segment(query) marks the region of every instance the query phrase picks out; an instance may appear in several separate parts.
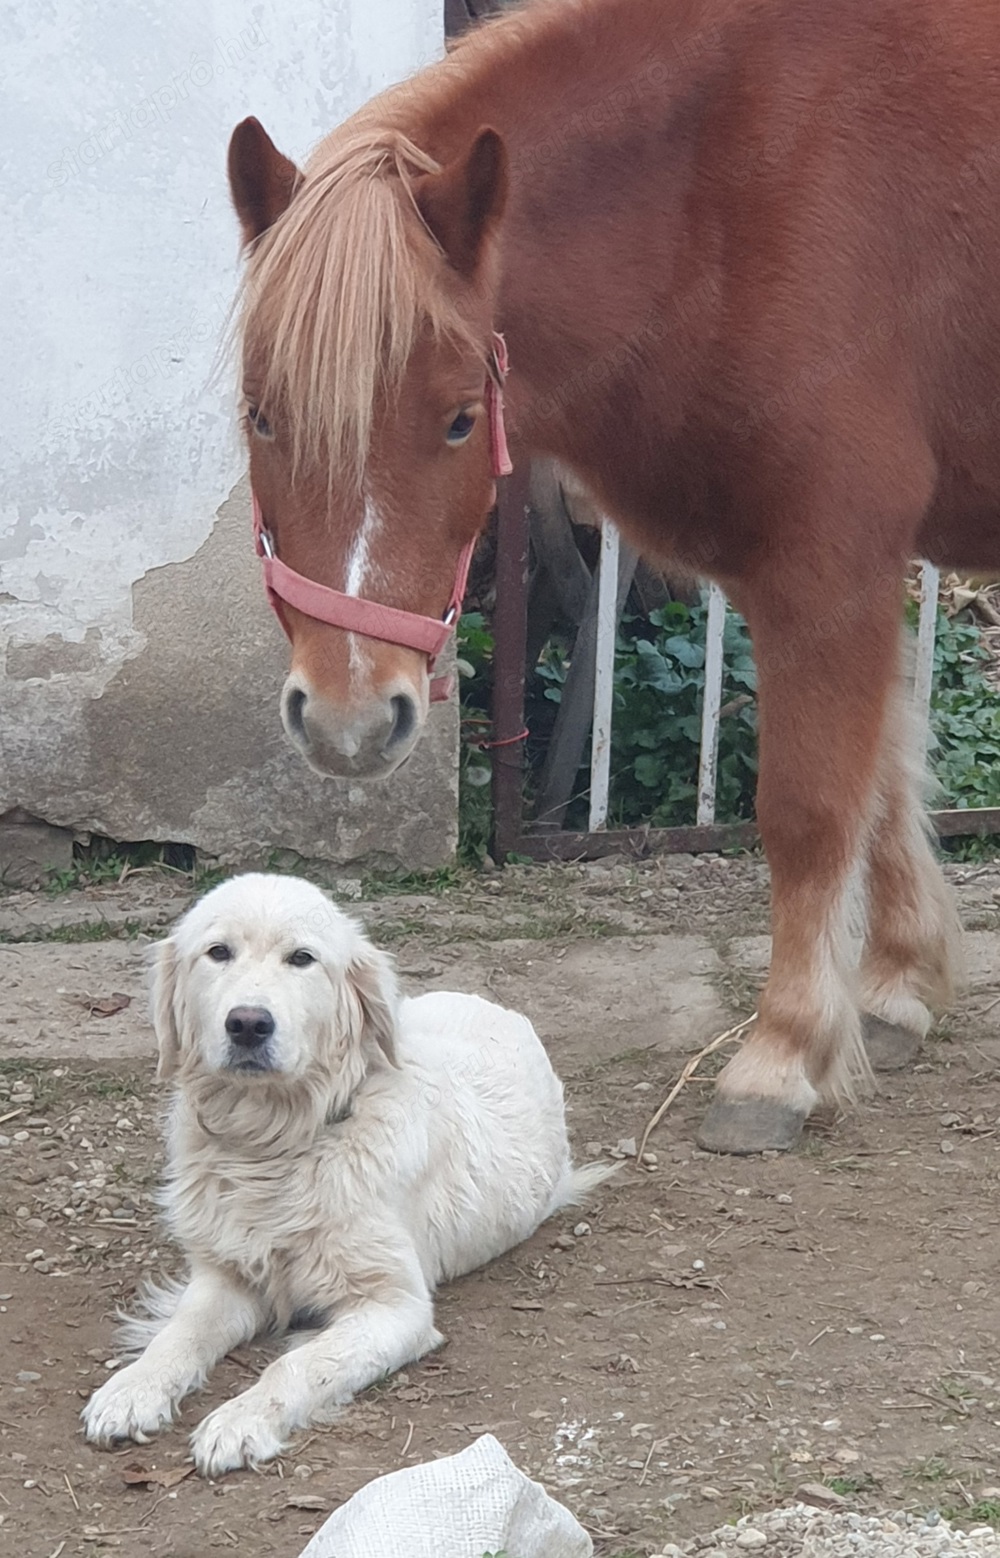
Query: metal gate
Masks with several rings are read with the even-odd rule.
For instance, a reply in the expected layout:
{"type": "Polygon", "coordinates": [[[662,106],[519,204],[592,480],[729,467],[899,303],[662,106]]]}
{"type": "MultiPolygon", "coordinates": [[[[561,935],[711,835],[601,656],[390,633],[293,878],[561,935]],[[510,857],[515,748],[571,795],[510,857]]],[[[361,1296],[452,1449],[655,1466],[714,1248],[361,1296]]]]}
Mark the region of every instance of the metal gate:
{"type": "MultiPolygon", "coordinates": [[[[525,821],[523,804],[527,614],[530,542],[529,521],[529,472],[526,464],[501,484],[498,506],[493,709],[493,808],[494,858],[503,862],[511,853],[542,861],[586,859],[619,852],[640,857],[663,852],[695,853],[751,846],[759,840],[755,823],[716,823],[716,782],[723,669],[723,634],[727,601],[718,586],[708,586],[706,655],[696,815],[689,827],[608,829],[615,650],[620,606],[618,529],[608,520],[602,525],[594,644],[590,806],[587,832],[569,831],[557,825],[525,821]]],[[[922,709],[928,708],[932,689],[939,575],[935,565],[922,563],[914,696],[922,709]]],[[[934,810],[929,817],[939,836],[1000,834],[1000,808],[934,810]]]]}

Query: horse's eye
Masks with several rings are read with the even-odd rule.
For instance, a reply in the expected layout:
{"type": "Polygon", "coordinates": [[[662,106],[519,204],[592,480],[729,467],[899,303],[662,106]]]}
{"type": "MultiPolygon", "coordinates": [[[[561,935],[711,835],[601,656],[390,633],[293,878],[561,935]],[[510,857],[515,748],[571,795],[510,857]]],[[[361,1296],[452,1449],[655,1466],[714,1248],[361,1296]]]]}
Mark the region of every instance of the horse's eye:
{"type": "Polygon", "coordinates": [[[232,957],[232,950],[225,944],[219,944],[214,944],[208,948],[207,955],[213,962],[220,963],[228,962],[232,957]]]}
{"type": "Polygon", "coordinates": [[[286,961],[292,966],[298,968],[305,968],[315,963],[316,959],[310,952],[304,949],[297,949],[288,956],[286,961]]]}
{"type": "Polygon", "coordinates": [[[258,436],[267,439],[273,436],[270,424],[257,406],[248,406],[246,416],[258,436]]]}
{"type": "Polygon", "coordinates": [[[460,412],[454,419],[449,428],[446,437],[449,444],[455,446],[462,444],[468,439],[475,425],[475,417],[466,412],[460,412]]]}

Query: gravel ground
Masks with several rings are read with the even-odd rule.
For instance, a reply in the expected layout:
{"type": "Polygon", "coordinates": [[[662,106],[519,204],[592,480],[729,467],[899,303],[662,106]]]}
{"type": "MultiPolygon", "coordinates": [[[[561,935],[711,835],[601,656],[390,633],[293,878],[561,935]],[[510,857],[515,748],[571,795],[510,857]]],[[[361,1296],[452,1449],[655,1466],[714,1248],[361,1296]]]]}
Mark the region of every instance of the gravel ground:
{"type": "Polygon", "coordinates": [[[960,1531],[934,1512],[921,1518],[902,1511],[885,1518],[846,1511],[825,1511],[799,1502],[765,1515],[746,1517],[681,1545],[668,1545],[652,1558],[685,1558],[696,1553],[702,1558],[737,1558],[749,1551],[800,1558],[905,1558],[959,1558],[980,1554],[994,1558],[1000,1551],[999,1533],[987,1524],[960,1531]]]}
{"type": "MultiPolygon", "coordinates": [[[[682,1090],[639,1163],[627,1155],[621,1175],[586,1210],[553,1222],[508,1257],[442,1290],[436,1304],[448,1347],[362,1396],[339,1422],[298,1439],[279,1463],[209,1484],[191,1474],[186,1435],[205,1412],[247,1386],[269,1359],[265,1346],[231,1354],[172,1429],[147,1445],[100,1453],[81,1440],[79,1408],[114,1365],[114,1318],[142,1282],[177,1266],[155,1214],[162,1152],[143,946],[177,915],[190,890],[149,876],[52,897],[19,893],[0,900],[0,1548],[20,1558],[206,1558],[217,1547],[251,1558],[294,1558],[328,1513],[376,1475],[456,1450],[488,1430],[591,1531],[599,1558],[735,1558],[756,1548],[767,1558],[1000,1553],[980,1529],[1000,1520],[1000,1323],[996,1255],[1000,1232],[1000,867],[949,863],[965,926],[969,984],[909,1072],[882,1079],[878,1093],[841,1118],[818,1118],[788,1158],[733,1160],[702,1155],[693,1142],[714,1069],[682,1090]],[[815,1497],[823,1511],[786,1508],[815,1497]]],[[[406,989],[478,989],[532,1015],[567,1085],[573,1140],[580,1155],[615,1154],[635,1140],[693,1052],[753,1009],[767,958],[767,875],[758,859],[676,860],[507,871],[391,893],[370,882],[348,896],[379,942],[393,951],[406,989]]]]}

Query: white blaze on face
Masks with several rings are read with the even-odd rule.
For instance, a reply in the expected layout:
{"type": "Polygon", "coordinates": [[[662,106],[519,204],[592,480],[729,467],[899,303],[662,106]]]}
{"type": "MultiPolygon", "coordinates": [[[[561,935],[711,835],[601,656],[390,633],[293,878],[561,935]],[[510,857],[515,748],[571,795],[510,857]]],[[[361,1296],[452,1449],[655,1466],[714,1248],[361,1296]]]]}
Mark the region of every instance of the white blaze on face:
{"type": "Polygon", "coordinates": [[[350,596],[361,597],[369,566],[371,542],[375,532],[381,522],[381,516],[371,497],[366,493],[362,522],[354,539],[348,558],[346,574],[345,593],[350,596]]]}
{"type": "MultiPolygon", "coordinates": [[[[370,495],[366,491],[362,521],[352,544],[348,557],[344,593],[355,598],[362,597],[370,571],[370,556],[372,540],[381,523],[381,515],[370,495]]],[[[353,674],[360,675],[365,668],[368,660],[363,636],[351,632],[348,636],[349,644],[349,666],[353,674]]]]}

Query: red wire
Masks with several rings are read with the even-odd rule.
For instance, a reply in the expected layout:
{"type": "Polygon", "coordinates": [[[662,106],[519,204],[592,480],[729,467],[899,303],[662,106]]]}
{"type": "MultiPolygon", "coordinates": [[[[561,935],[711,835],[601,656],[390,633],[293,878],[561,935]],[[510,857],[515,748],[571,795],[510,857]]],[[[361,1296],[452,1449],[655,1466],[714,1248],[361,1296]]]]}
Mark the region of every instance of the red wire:
{"type": "Polygon", "coordinates": [[[530,734],[529,729],[525,726],[520,733],[510,737],[479,742],[475,745],[481,750],[487,750],[519,743],[527,738],[530,734]]]}

